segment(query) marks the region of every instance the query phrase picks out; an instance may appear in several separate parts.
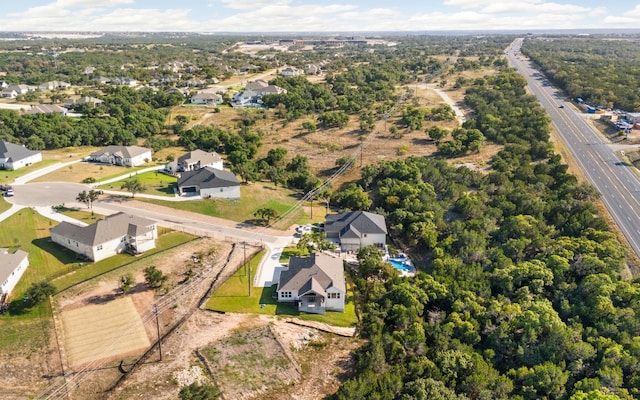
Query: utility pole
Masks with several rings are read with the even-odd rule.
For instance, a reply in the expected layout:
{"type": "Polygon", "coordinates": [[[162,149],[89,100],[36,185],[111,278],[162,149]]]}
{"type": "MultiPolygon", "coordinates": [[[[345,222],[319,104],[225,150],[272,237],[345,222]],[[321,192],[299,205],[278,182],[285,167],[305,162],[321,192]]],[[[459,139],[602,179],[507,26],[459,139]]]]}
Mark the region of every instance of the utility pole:
{"type": "MultiPolygon", "coordinates": [[[[363,153],[364,143],[362,143],[360,147],[360,167],[362,167],[363,163],[363,153]]],[[[385,127],[386,125],[386,119],[385,121],[385,127]]]]}
{"type": "Polygon", "coordinates": [[[159,314],[156,303],[154,303],[153,306],[153,311],[152,311],[156,318],[157,335],[158,339],[158,344],[160,359],[161,362],[162,360],[162,354],[161,341],[159,323],[159,314]]]}

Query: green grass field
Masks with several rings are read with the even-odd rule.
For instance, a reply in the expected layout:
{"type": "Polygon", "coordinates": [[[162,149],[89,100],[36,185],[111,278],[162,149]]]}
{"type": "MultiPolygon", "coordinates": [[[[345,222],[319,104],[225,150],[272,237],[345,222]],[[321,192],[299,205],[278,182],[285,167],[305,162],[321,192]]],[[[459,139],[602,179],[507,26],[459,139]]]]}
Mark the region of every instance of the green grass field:
{"type": "MultiPolygon", "coordinates": [[[[240,222],[256,224],[261,223],[252,215],[258,208],[268,207],[273,208],[280,216],[296,205],[297,194],[290,190],[282,188],[274,188],[271,184],[253,183],[248,185],[241,185],[241,198],[237,200],[219,199],[208,199],[178,202],[139,198],[138,200],[182,210],[218,217],[240,222]]],[[[293,223],[301,219],[305,213],[299,208],[292,213],[291,217],[279,224],[274,224],[277,229],[286,229],[293,223]]]]}
{"type": "MultiPolygon", "coordinates": [[[[206,308],[210,310],[239,313],[247,313],[286,316],[294,316],[301,319],[321,322],[336,326],[349,327],[354,326],[357,321],[355,310],[355,305],[352,291],[348,288],[348,297],[344,313],[338,312],[328,312],[324,314],[314,314],[300,313],[293,304],[285,303],[278,303],[274,297],[277,284],[270,287],[257,287],[251,288],[251,296],[249,296],[248,276],[246,266],[241,266],[233,275],[229,276],[223,285],[217,289],[207,303],[206,308]]],[[[249,278],[251,283],[264,252],[260,252],[248,262],[251,273],[249,278]]]]}
{"type": "Polygon", "coordinates": [[[11,208],[11,204],[7,202],[4,198],[5,197],[0,197],[0,213],[1,213],[11,208]]]}
{"type": "Polygon", "coordinates": [[[21,168],[17,170],[0,170],[0,183],[11,184],[16,178],[27,174],[34,171],[59,162],[58,160],[44,160],[28,166],[21,168]]]}
{"type": "MultiPolygon", "coordinates": [[[[148,172],[134,175],[133,178],[137,178],[146,188],[141,193],[156,195],[173,197],[177,181],[176,177],[153,171],[155,172],[148,172]]],[[[99,186],[98,189],[109,190],[122,190],[121,187],[129,177],[115,182],[99,186]]]]}

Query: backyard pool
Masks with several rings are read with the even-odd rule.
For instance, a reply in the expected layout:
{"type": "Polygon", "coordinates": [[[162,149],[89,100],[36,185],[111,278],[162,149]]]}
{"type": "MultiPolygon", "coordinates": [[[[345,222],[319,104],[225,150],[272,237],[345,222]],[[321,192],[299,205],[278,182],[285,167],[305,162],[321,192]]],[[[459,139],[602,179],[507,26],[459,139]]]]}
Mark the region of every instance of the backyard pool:
{"type": "Polygon", "coordinates": [[[406,261],[402,261],[394,259],[389,259],[389,261],[395,269],[406,272],[413,272],[415,268],[406,261]]]}

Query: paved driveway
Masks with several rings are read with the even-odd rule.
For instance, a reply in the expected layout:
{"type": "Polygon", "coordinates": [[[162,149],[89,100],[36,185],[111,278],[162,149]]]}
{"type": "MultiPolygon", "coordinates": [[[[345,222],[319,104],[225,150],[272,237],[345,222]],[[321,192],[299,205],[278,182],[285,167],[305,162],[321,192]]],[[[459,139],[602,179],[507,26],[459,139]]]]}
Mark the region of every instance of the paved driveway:
{"type": "Polygon", "coordinates": [[[43,182],[41,183],[33,183],[18,185],[12,185],[15,195],[11,197],[4,197],[8,202],[19,205],[31,207],[50,206],[73,203],[77,203],[76,198],[78,194],[84,190],[92,189],[87,185],[75,183],[59,182],[43,182]]]}

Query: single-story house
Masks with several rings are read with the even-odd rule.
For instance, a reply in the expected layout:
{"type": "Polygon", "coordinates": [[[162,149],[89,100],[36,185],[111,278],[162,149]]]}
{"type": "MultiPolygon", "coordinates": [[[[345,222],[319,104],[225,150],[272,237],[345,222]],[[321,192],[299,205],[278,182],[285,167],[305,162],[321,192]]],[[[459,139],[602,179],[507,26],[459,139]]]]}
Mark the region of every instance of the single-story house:
{"type": "Polygon", "coordinates": [[[364,211],[355,211],[351,212],[338,214],[327,214],[324,228],[327,239],[338,243],[342,251],[356,251],[365,246],[370,245],[374,245],[380,249],[384,248],[386,241],[387,228],[384,216],[377,214],[364,211]]]}
{"type": "Polygon", "coordinates": [[[165,165],[165,170],[171,174],[187,171],[191,171],[206,167],[214,168],[219,170],[223,170],[223,161],[219,154],[215,152],[208,152],[198,149],[181,156],[176,160],[170,162],[165,165]]]}
{"type": "Polygon", "coordinates": [[[205,167],[196,170],[183,172],[177,182],[178,188],[181,195],[199,195],[204,198],[220,198],[235,199],[240,198],[240,184],[235,175],[231,172],[217,169],[210,167],[205,167]]]}
{"type": "Polygon", "coordinates": [[[25,94],[29,92],[34,90],[33,86],[22,84],[16,85],[9,85],[2,88],[2,98],[14,98],[21,94],[25,94]]]}
{"type": "Polygon", "coordinates": [[[300,75],[304,73],[304,71],[295,67],[289,66],[288,66],[280,71],[280,75],[285,76],[296,76],[300,75]]]}
{"type": "Polygon", "coordinates": [[[0,248],[0,295],[8,296],[14,288],[29,265],[28,253],[19,249],[14,252],[10,252],[8,248],[0,248]]]}
{"type": "Polygon", "coordinates": [[[112,80],[111,81],[112,84],[119,85],[128,86],[133,87],[138,86],[138,81],[135,79],[128,77],[117,77],[112,80]]]}
{"type": "Polygon", "coordinates": [[[190,102],[193,104],[220,104],[224,101],[221,95],[214,93],[201,92],[203,93],[198,93],[192,96],[190,102]]]}
{"type": "Polygon", "coordinates": [[[83,96],[77,99],[69,99],[67,100],[62,104],[66,107],[71,107],[82,104],[86,104],[89,103],[94,105],[97,106],[104,103],[104,101],[100,99],[93,97],[87,96],[83,96]]]}
{"type": "Polygon", "coordinates": [[[133,167],[141,165],[148,162],[152,159],[151,150],[147,148],[136,146],[126,146],[110,145],[91,154],[88,159],[90,161],[109,164],[133,167]]]}
{"type": "Polygon", "coordinates": [[[148,219],[120,212],[106,217],[106,218],[88,226],[80,226],[67,222],[62,222],[50,230],[52,241],[78,254],[96,262],[123,252],[128,252],[132,254],[138,254],[156,247],[156,240],[158,236],[156,222],[148,219]]]}
{"type": "Polygon", "coordinates": [[[42,161],[42,154],[40,151],[30,150],[23,146],[14,144],[6,141],[0,141],[0,169],[10,170],[14,170],[42,161]]]}
{"type": "Polygon", "coordinates": [[[57,113],[63,116],[66,116],[68,112],[68,109],[59,106],[54,104],[38,104],[33,106],[25,112],[28,114],[55,113],[57,113]]]}
{"type": "Polygon", "coordinates": [[[38,89],[42,91],[48,90],[63,89],[69,88],[72,84],[62,81],[50,81],[42,84],[38,86],[38,89]]]}
{"type": "Polygon", "coordinates": [[[294,256],[290,258],[288,268],[281,271],[277,288],[277,298],[279,302],[296,302],[299,311],[323,314],[327,310],[344,312],[346,293],[343,262],[340,258],[336,258],[323,254],[312,254],[307,257],[300,257],[294,256]]]}

